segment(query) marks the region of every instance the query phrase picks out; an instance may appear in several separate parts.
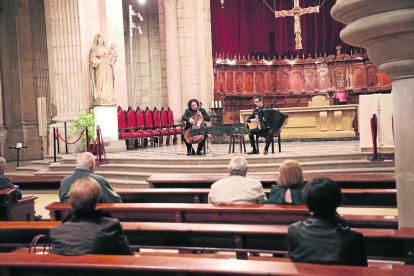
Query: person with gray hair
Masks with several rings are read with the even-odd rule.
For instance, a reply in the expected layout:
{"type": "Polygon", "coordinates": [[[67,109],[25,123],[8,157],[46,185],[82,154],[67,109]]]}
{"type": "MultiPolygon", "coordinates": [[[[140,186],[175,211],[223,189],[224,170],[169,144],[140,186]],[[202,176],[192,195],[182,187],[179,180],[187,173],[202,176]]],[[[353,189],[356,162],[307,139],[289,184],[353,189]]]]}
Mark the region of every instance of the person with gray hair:
{"type": "Polygon", "coordinates": [[[15,188],[15,193],[17,197],[17,199],[21,199],[22,197],[22,193],[18,186],[13,184],[9,179],[8,177],[4,175],[4,173],[7,167],[7,163],[5,158],[1,157],[0,158],[0,190],[10,188],[15,188]]]}
{"type": "Polygon", "coordinates": [[[133,253],[130,247],[119,220],[114,218],[107,212],[97,209],[96,206],[102,195],[102,190],[100,184],[92,178],[86,177],[75,181],[71,187],[68,195],[73,211],[66,216],[61,224],[50,230],[50,235],[52,250],[54,254],[69,255],[98,254],[125,255],[132,255],[133,253]]]}
{"type": "Polygon", "coordinates": [[[72,185],[76,180],[87,177],[90,177],[97,181],[100,184],[102,192],[102,197],[100,202],[111,203],[120,203],[122,202],[120,197],[112,188],[106,179],[101,176],[94,174],[95,169],[96,165],[95,162],[95,158],[93,154],[89,152],[82,152],[77,156],[76,161],[76,167],[74,172],[70,175],[64,178],[60,183],[59,196],[61,202],[68,202],[68,193],[72,185]]]}
{"type": "Polygon", "coordinates": [[[219,180],[212,184],[208,199],[209,203],[216,204],[253,204],[257,203],[261,204],[266,202],[267,199],[262,186],[261,182],[257,179],[246,177],[248,166],[247,160],[242,156],[236,156],[231,159],[228,166],[229,176],[223,179],[219,180]]]}

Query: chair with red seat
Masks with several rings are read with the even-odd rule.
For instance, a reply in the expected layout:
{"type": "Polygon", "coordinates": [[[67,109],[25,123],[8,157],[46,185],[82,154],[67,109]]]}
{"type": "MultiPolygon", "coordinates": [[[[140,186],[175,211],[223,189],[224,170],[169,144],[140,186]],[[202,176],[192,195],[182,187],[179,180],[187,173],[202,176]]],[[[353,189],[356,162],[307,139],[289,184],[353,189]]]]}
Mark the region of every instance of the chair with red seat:
{"type": "Polygon", "coordinates": [[[162,143],[162,133],[159,127],[155,126],[154,124],[153,113],[147,106],[144,113],[145,121],[145,126],[148,131],[151,131],[153,139],[153,143],[154,141],[157,145],[161,145],[159,144],[162,143]]]}
{"type": "Polygon", "coordinates": [[[162,125],[161,117],[161,113],[155,106],[153,110],[153,112],[152,110],[154,127],[156,127],[161,133],[160,141],[160,145],[162,145],[163,141],[163,137],[166,137],[166,145],[169,145],[170,141],[170,129],[162,125]]]}
{"type": "Polygon", "coordinates": [[[145,120],[144,113],[138,105],[137,108],[135,112],[135,116],[137,124],[137,129],[138,130],[134,131],[134,135],[141,138],[141,145],[145,147],[146,145],[146,139],[150,138],[151,144],[152,146],[152,135],[151,131],[148,131],[145,126],[145,120]]]}
{"type": "Polygon", "coordinates": [[[182,134],[183,130],[183,126],[181,125],[177,125],[174,123],[174,119],[173,112],[170,108],[169,106],[167,110],[168,123],[169,127],[170,127],[174,130],[174,134],[173,143],[176,144],[177,142],[177,134],[180,135],[182,134]]]}
{"type": "Polygon", "coordinates": [[[119,105],[117,112],[118,124],[118,133],[119,139],[124,140],[125,140],[127,148],[130,149],[133,145],[132,139],[133,135],[133,129],[132,129],[127,126],[126,113],[119,105]]]}
{"type": "Polygon", "coordinates": [[[172,134],[173,138],[176,134],[175,129],[169,125],[168,118],[168,112],[162,107],[160,111],[161,125],[168,133],[166,141],[167,146],[170,142],[170,138],[172,134]]]}

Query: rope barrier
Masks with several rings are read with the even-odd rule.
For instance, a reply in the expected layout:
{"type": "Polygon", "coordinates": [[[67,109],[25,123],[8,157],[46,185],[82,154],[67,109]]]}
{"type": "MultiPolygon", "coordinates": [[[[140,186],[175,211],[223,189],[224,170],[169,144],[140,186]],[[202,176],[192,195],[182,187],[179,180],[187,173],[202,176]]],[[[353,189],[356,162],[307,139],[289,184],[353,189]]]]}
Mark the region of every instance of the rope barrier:
{"type": "Polygon", "coordinates": [[[66,144],[70,144],[69,145],[77,143],[81,138],[83,134],[85,131],[85,129],[83,130],[82,131],[77,139],[73,142],[69,142],[62,137],[59,133],[58,129],[56,129],[56,138],[55,138],[56,140],[59,139],[66,144]]]}

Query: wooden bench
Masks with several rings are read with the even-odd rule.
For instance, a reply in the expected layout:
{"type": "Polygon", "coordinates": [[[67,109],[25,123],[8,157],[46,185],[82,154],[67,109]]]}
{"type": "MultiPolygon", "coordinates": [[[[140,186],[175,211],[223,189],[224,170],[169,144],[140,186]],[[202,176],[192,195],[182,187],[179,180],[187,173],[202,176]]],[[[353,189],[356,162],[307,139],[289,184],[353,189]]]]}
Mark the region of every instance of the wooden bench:
{"type": "Polygon", "coordinates": [[[59,188],[60,184],[60,181],[67,175],[7,175],[11,182],[14,184],[18,185],[20,188],[25,189],[52,189],[59,188]]]}
{"type": "MultiPolygon", "coordinates": [[[[121,197],[123,203],[208,203],[208,194],[211,189],[195,188],[159,188],[157,189],[116,189],[116,191],[121,197]]],[[[397,206],[396,199],[396,189],[342,189],[345,199],[343,205],[346,206],[350,205],[353,206],[372,206],[395,207],[397,206]]],[[[264,189],[265,192],[269,198],[270,189],[264,189]]]]}
{"type": "MultiPolygon", "coordinates": [[[[316,177],[328,177],[338,182],[341,188],[372,189],[395,189],[396,187],[395,173],[304,173],[305,181],[307,181],[316,177]]],[[[216,181],[229,175],[211,175],[189,174],[155,174],[150,176],[147,180],[151,188],[209,188],[216,181]]],[[[277,174],[253,174],[248,176],[260,179],[264,188],[270,188],[271,184],[276,184],[277,174]]]]}
{"type": "MultiPolygon", "coordinates": [[[[186,222],[219,223],[265,224],[290,224],[294,222],[306,219],[309,214],[306,206],[302,205],[293,206],[291,205],[261,204],[239,205],[221,205],[201,204],[179,203],[100,203],[97,207],[110,213],[115,217],[122,221],[186,222]]],[[[397,229],[398,225],[397,218],[380,215],[343,215],[351,227],[376,228],[386,228],[397,229]]],[[[59,202],[55,202],[44,207],[49,211],[51,219],[58,220],[62,220],[71,210],[71,205],[59,202]]],[[[369,208],[360,208],[362,209],[369,210],[369,208]]]]}
{"type": "MultiPolygon", "coordinates": [[[[246,225],[186,223],[128,222],[122,222],[122,226],[130,244],[142,248],[172,248],[176,249],[230,251],[237,253],[237,257],[243,259],[247,258],[247,252],[257,251],[271,253],[277,256],[285,256],[287,249],[286,240],[288,225],[246,225]]],[[[355,230],[363,234],[367,254],[370,259],[383,259],[413,262],[412,252],[414,252],[414,228],[402,230],[355,228],[355,230]]],[[[34,236],[40,234],[48,235],[50,229],[61,223],[56,221],[41,221],[39,222],[0,222],[0,250],[4,252],[11,251],[19,247],[27,247],[34,236]]]]}
{"type": "Polygon", "coordinates": [[[53,254],[43,255],[33,255],[17,253],[0,253],[0,271],[2,275],[15,276],[39,276],[59,275],[72,276],[95,276],[120,275],[124,276],[137,275],[248,275],[369,275],[377,276],[390,275],[414,275],[414,266],[394,266],[389,269],[383,269],[363,267],[322,265],[285,262],[204,258],[173,257],[157,256],[138,256],[91,255],[77,256],[62,256],[53,254]]]}
{"type": "Polygon", "coordinates": [[[8,188],[6,189],[0,190],[0,220],[22,220],[27,221],[34,220],[35,209],[34,208],[34,201],[38,198],[34,196],[24,197],[17,201],[17,196],[14,188],[8,188]]]}

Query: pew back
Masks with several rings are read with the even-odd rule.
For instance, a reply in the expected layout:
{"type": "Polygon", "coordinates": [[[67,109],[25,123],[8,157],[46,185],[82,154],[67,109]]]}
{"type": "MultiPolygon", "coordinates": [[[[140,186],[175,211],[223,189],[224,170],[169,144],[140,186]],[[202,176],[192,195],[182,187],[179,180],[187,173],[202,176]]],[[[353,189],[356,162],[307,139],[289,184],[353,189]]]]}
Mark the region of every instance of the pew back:
{"type": "MultiPolygon", "coordinates": [[[[290,224],[307,218],[309,214],[306,206],[302,205],[293,206],[291,205],[260,204],[238,205],[222,205],[200,204],[174,203],[101,203],[96,207],[110,213],[115,217],[122,221],[135,221],[184,222],[221,223],[264,224],[290,224]]],[[[351,227],[376,228],[390,228],[397,229],[398,224],[396,216],[391,217],[380,215],[343,215],[351,227]]],[[[52,219],[61,220],[71,211],[71,206],[67,204],[58,202],[54,202],[45,207],[49,212],[52,219]]],[[[344,211],[347,207],[342,207],[344,211]]]]}
{"type": "MultiPolygon", "coordinates": [[[[384,188],[391,189],[395,189],[396,187],[395,173],[304,173],[305,181],[306,182],[316,177],[328,177],[338,182],[341,188],[357,188],[380,189],[384,188]]],[[[151,188],[209,188],[214,182],[227,176],[227,175],[211,175],[193,174],[155,174],[150,176],[147,180],[151,188]]],[[[262,182],[264,188],[270,188],[271,184],[276,184],[277,174],[263,174],[257,175],[253,174],[247,176],[257,178],[262,182]]]]}
{"type": "Polygon", "coordinates": [[[61,256],[52,254],[46,255],[34,255],[14,253],[0,253],[0,268],[3,275],[16,276],[52,275],[81,276],[132,275],[252,275],[366,275],[380,276],[385,275],[414,275],[414,266],[396,266],[389,269],[383,269],[362,267],[303,264],[287,262],[262,261],[250,260],[216,259],[180,257],[152,256],[123,256],[103,255],[61,256]]]}

